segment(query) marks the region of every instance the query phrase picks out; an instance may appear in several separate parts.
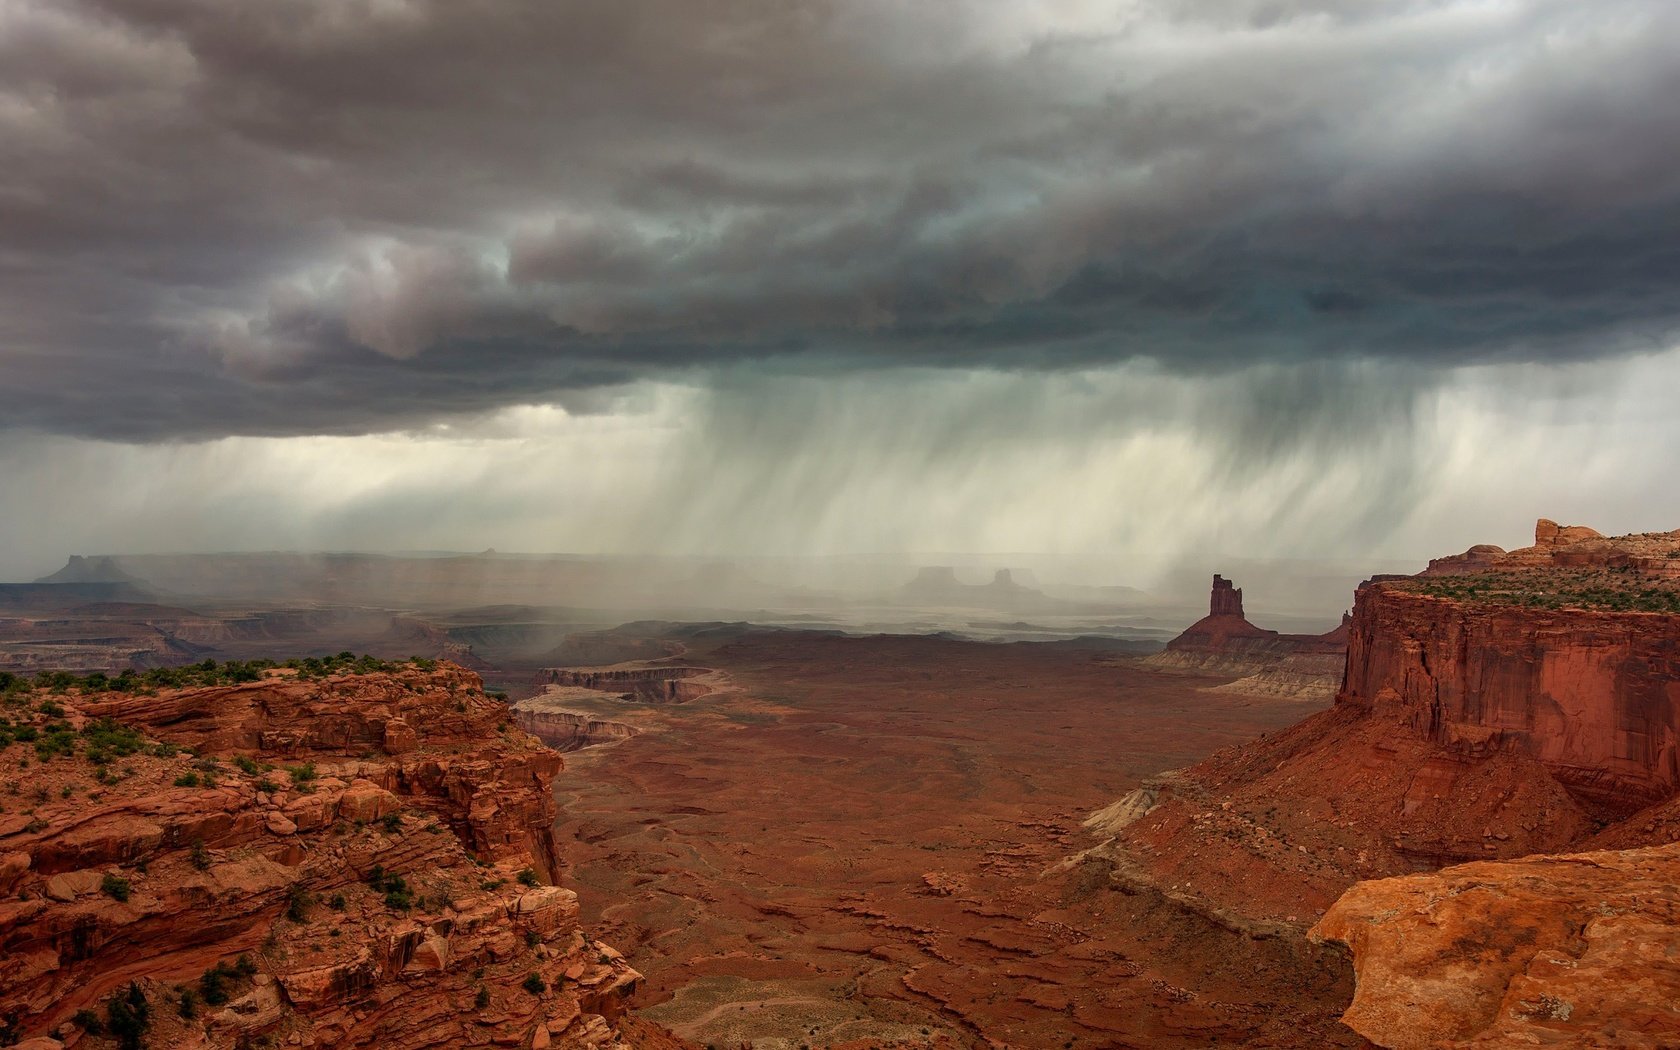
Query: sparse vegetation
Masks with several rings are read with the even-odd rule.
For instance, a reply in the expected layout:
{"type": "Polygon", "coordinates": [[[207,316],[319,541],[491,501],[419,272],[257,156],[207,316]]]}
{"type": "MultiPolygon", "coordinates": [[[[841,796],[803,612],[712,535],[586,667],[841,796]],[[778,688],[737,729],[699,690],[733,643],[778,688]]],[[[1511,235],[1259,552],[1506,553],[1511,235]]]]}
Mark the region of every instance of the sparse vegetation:
{"type": "Polygon", "coordinates": [[[522,983],[524,990],[533,995],[541,995],[547,991],[547,984],[537,972],[531,972],[522,983]]]}
{"type": "Polygon", "coordinates": [[[219,962],[201,975],[199,986],[199,992],[204,1002],[212,1006],[226,1005],[230,997],[226,986],[235,978],[233,971],[224,964],[219,962]]]}
{"type": "Polygon", "coordinates": [[[288,889],[288,901],[285,917],[295,923],[301,924],[308,921],[308,912],[314,901],[314,896],[301,886],[295,884],[288,889]]]}
{"type": "Polygon", "coordinates": [[[531,887],[535,887],[540,883],[536,872],[531,868],[527,867],[520,870],[517,875],[517,881],[526,886],[531,887]]]}
{"type": "Polygon", "coordinates": [[[86,1009],[80,1009],[72,1017],[70,1021],[89,1035],[96,1036],[103,1035],[105,1031],[104,1021],[94,1011],[86,1009]]]}
{"type": "Polygon", "coordinates": [[[144,1035],[150,1024],[150,1009],[144,995],[137,982],[131,982],[125,991],[114,994],[106,1003],[105,1028],[116,1041],[121,1050],[140,1050],[144,1045],[144,1035]]]}
{"type": "Polygon", "coordinates": [[[120,902],[127,902],[131,895],[131,883],[126,879],[120,876],[108,873],[102,878],[100,888],[103,893],[120,902]]]}
{"type": "Polygon", "coordinates": [[[406,911],[413,907],[413,893],[403,876],[386,873],[382,867],[376,864],[370,871],[367,884],[376,891],[384,893],[384,903],[393,910],[406,911]]]}
{"type": "Polygon", "coordinates": [[[1549,569],[1541,571],[1493,571],[1460,575],[1413,578],[1392,584],[1410,592],[1466,602],[1544,609],[1576,608],[1602,611],[1680,613],[1680,588],[1665,580],[1652,578],[1629,568],[1598,567],[1571,570],[1549,569]]]}
{"type": "Polygon", "coordinates": [[[146,693],[157,689],[232,685],[257,681],[273,670],[284,668],[308,678],[388,672],[412,666],[424,671],[435,670],[436,660],[415,656],[400,662],[344,651],[331,656],[294,658],[281,662],[270,659],[217,661],[211,658],[191,664],[142,670],[127,669],[114,676],[98,671],[83,675],[61,670],[42,671],[29,678],[12,672],[0,672],[0,693],[13,703],[37,691],[49,694],[37,704],[38,711],[51,717],[63,717],[63,706],[51,697],[65,695],[73,691],[86,695],[106,693],[146,693]]]}

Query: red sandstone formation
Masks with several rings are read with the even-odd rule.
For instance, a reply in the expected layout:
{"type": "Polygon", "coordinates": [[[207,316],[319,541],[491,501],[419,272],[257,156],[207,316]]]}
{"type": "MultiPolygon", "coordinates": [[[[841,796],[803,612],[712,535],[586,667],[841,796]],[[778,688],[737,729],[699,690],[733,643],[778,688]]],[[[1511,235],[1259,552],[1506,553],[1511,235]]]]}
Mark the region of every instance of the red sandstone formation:
{"type": "Polygon", "coordinates": [[[707,668],[661,663],[634,662],[603,667],[564,667],[543,669],[537,676],[538,686],[555,685],[612,694],[626,701],[650,703],[682,703],[703,697],[716,690],[721,682],[719,676],[707,668]]]}
{"type": "Polygon", "coordinates": [[[1381,1046],[1680,1045],[1680,1014],[1669,1004],[1680,977],[1670,952],[1680,927],[1672,886],[1680,863],[1672,848],[1648,848],[1680,838],[1680,590],[1673,582],[1680,532],[1617,537],[1541,521],[1536,546],[1509,553],[1487,546],[1435,562],[1420,576],[1380,578],[1360,588],[1352,615],[1345,680],[1335,706],[1278,735],[1224,752],[1143,788],[1093,819],[1118,884],[1155,889],[1194,913],[1258,935],[1296,938],[1322,914],[1314,939],[1350,946],[1359,988],[1345,1021],[1381,1046]],[[1530,857],[1597,846],[1628,850],[1579,856],[1530,857]],[[1479,858],[1489,859],[1429,875],[1388,878],[1479,858]]]}
{"type": "Polygon", "coordinates": [[[1220,575],[1213,576],[1209,613],[1167,644],[1166,649],[1145,659],[1146,664],[1160,669],[1240,676],[1238,681],[1219,688],[1248,694],[1326,701],[1333,696],[1341,675],[1348,620],[1324,635],[1287,635],[1255,626],[1244,618],[1242,591],[1220,575]]]}
{"type": "Polygon", "coordinates": [[[1546,518],[1536,523],[1534,546],[1507,552],[1494,545],[1475,545],[1462,554],[1432,560],[1422,575],[1455,575],[1490,569],[1506,570],[1592,567],[1633,570],[1647,577],[1667,578],[1680,577],[1680,530],[1607,537],[1585,526],[1562,526],[1546,518]]]}
{"type": "Polygon", "coordinates": [[[1469,864],[1436,873],[1361,883],[1344,895],[1310,933],[1315,940],[1340,942],[1352,948],[1358,988],[1343,1021],[1380,1046],[1408,1050],[1446,1045],[1644,1047],[1673,1046],[1680,1041],[1680,964],[1674,954],[1675,934],[1680,928],[1680,845],[1469,864]]]}
{"type": "Polygon", "coordinates": [[[23,1035],[88,1048],[110,1046],[70,1020],[134,983],[150,1004],[149,1045],[221,1047],[256,1045],[383,1047],[677,1045],[620,1013],[639,978],[612,949],[591,940],[579,926],[576,894],[552,884],[559,869],[550,784],[562,760],[511,723],[506,707],[487,697],[477,676],[451,665],[312,681],[278,675],[244,685],[172,690],[150,696],[111,693],[52,697],[64,712],[14,697],[3,713],[12,723],[34,725],[40,741],[62,722],[74,752],[44,761],[20,742],[0,751],[0,893],[0,1018],[23,1035]],[[157,742],[96,756],[99,720],[111,720],[157,742]]]}
{"type": "Polygon", "coordinates": [[[1680,618],[1671,614],[1573,609],[1547,610],[1457,601],[1380,584],[1360,592],[1341,703],[1370,709],[1376,717],[1460,754],[1518,751],[1538,758],[1574,795],[1622,814],[1672,795],[1680,783],[1680,618]]]}
{"type": "Polygon", "coordinates": [[[1215,573],[1210,599],[1210,617],[1233,616],[1239,618],[1244,617],[1241,588],[1235,588],[1233,583],[1215,573]]]}
{"type": "Polygon", "coordinates": [[[564,753],[602,744],[613,743],[633,737],[642,731],[624,722],[595,718],[589,714],[553,708],[542,703],[542,697],[516,704],[515,717],[521,727],[557,751],[564,753]]]}

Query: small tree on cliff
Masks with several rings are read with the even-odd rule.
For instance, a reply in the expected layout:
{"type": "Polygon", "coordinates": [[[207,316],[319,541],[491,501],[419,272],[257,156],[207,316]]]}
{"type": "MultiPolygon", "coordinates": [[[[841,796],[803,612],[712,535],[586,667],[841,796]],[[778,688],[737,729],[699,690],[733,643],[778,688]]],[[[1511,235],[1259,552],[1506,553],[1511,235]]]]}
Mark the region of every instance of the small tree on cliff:
{"type": "Polygon", "coordinates": [[[126,991],[116,993],[106,1003],[106,1029],[116,1040],[121,1050],[140,1050],[144,1045],[144,1035],[149,1026],[149,1006],[144,995],[137,982],[131,982],[126,991]]]}

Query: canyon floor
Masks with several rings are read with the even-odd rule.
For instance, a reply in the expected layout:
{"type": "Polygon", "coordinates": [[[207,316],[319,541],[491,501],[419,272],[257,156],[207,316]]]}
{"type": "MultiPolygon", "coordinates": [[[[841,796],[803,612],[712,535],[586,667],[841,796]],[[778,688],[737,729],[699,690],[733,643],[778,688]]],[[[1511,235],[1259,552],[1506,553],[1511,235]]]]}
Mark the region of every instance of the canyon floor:
{"type": "Polygon", "coordinates": [[[647,976],[639,1013],[702,1045],[1205,1046],[1366,1046],[1335,1019],[1352,995],[1351,971],[1282,938],[1252,940],[1171,905],[1150,890],[1119,891],[1104,872],[1061,863],[1094,843],[1080,822],[1151,775],[1299,721],[1311,707],[1204,690],[1227,680],[1154,672],[1123,656],[1066,645],[985,644],[921,637],[764,632],[697,646],[691,638],[685,662],[721,670],[725,689],[686,703],[652,704],[568,696],[566,707],[640,728],[639,736],[570,754],[555,787],[561,812],[558,837],[589,926],[647,976]]]}

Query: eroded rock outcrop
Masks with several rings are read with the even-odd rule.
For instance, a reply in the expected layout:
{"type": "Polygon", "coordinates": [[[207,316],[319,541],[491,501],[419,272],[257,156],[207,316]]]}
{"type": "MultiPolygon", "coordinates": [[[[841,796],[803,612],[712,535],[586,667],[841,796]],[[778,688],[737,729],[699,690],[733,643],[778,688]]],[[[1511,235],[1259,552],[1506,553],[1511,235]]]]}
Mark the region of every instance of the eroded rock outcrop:
{"type": "Polygon", "coordinates": [[[1345,681],[1334,706],[1281,733],[1220,753],[1134,793],[1092,820],[1104,842],[1088,854],[1110,864],[1120,888],[1143,887],[1248,936],[1300,939],[1315,921],[1314,942],[1350,945],[1359,981],[1346,1022],[1381,1046],[1680,1046],[1673,945],[1680,934],[1680,784],[1675,755],[1680,734],[1680,596],[1669,555],[1680,554],[1680,532],[1611,537],[1542,520],[1534,547],[1508,552],[1486,545],[1436,562],[1416,577],[1379,577],[1361,587],[1351,616],[1345,681]]]}
{"type": "Polygon", "coordinates": [[[1306,701],[1330,701],[1340,683],[1343,656],[1347,643],[1347,617],[1340,626],[1322,635],[1289,635],[1257,627],[1244,617],[1242,590],[1216,573],[1210,593],[1209,614],[1178,635],[1162,651],[1145,658],[1144,663],[1160,669],[1214,675],[1234,675],[1239,680],[1216,688],[1253,695],[1279,696],[1306,701]]]}
{"type": "Polygon", "coordinates": [[[1431,874],[1360,883],[1343,896],[1313,929],[1312,939],[1346,944],[1352,954],[1358,988],[1343,1022],[1381,1046],[1403,1050],[1443,1046],[1534,1046],[1661,1047],[1680,1042],[1680,961],[1673,948],[1680,925],[1680,845],[1654,848],[1541,857],[1462,865],[1431,874]]]}
{"type": "Polygon", "coordinates": [[[552,884],[559,872],[551,781],[562,765],[558,755],[512,724],[507,707],[485,695],[478,677],[453,665],[307,680],[278,674],[247,684],[162,691],[156,695],[13,696],[4,714],[36,741],[64,740],[56,755],[16,743],[0,752],[0,889],[0,1002],[10,1026],[27,1037],[61,1032],[94,1047],[68,1019],[133,983],[151,1004],[151,1045],[233,1047],[268,1039],[278,1044],[345,1047],[594,1046],[672,1044],[655,1030],[617,1020],[640,977],[580,927],[575,894],[552,884]]]}
{"type": "Polygon", "coordinates": [[[537,685],[567,687],[614,695],[626,701],[649,703],[684,703],[704,696],[718,689],[720,676],[707,668],[665,663],[628,663],[604,667],[561,667],[544,669],[537,674],[537,685]]]}
{"type": "Polygon", "coordinates": [[[515,706],[515,714],[519,725],[559,752],[565,753],[589,747],[619,742],[637,735],[641,730],[624,722],[597,718],[586,713],[544,707],[527,701],[515,706]]]}

